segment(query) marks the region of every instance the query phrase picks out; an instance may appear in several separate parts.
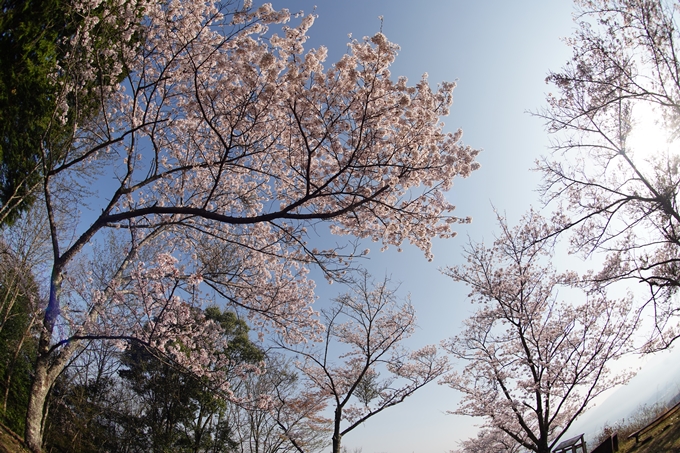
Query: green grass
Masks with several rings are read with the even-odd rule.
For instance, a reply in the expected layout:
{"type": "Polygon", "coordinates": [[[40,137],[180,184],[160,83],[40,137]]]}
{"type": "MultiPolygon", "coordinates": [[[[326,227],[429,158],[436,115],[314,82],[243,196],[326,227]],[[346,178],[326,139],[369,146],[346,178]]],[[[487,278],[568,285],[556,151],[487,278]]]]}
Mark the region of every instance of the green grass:
{"type": "Polygon", "coordinates": [[[631,439],[619,438],[619,453],[680,453],[680,414],[676,413],[660,423],[653,429],[640,437],[640,441],[636,443],[635,438],[631,439]]]}
{"type": "Polygon", "coordinates": [[[613,426],[605,426],[595,442],[588,446],[591,451],[611,434],[617,433],[619,441],[619,453],[680,453],[680,410],[677,409],[670,413],[667,418],[660,421],[654,428],[640,436],[637,443],[634,437],[629,439],[631,434],[647,426],[667,411],[667,407],[660,405],[650,406],[644,405],[639,407],[635,414],[626,420],[619,422],[613,426]]]}

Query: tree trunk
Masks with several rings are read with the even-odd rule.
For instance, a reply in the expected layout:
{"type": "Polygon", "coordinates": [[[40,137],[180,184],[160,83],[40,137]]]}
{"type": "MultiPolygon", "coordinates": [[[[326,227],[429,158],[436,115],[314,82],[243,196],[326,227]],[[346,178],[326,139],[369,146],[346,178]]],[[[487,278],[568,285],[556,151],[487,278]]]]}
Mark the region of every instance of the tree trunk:
{"type": "Polygon", "coordinates": [[[334,426],[334,431],[332,439],[332,453],[341,453],[341,444],[342,434],[340,428],[342,417],[342,412],[343,408],[341,404],[335,409],[334,426]]]}
{"type": "MultiPolygon", "coordinates": [[[[46,347],[43,353],[39,352],[36,360],[33,380],[29,397],[26,419],[25,441],[31,453],[41,453],[43,438],[48,396],[56,380],[64,369],[75,352],[82,346],[78,340],[72,340],[58,352],[51,351],[46,347]]],[[[44,331],[41,340],[45,338],[44,331]]]]}
{"type": "Polygon", "coordinates": [[[342,437],[339,433],[334,435],[332,439],[332,452],[335,453],[340,453],[341,451],[341,441],[342,437]]]}
{"type": "Polygon", "coordinates": [[[32,453],[41,453],[44,423],[47,399],[50,391],[59,374],[63,371],[69,359],[78,346],[78,341],[70,341],[58,352],[51,350],[52,337],[60,310],[59,299],[62,277],[56,264],[52,271],[49,301],[47,305],[42,323],[34,372],[34,376],[29,397],[26,419],[25,442],[32,453]]]}
{"type": "Polygon", "coordinates": [[[547,437],[547,433],[546,433],[539,438],[539,442],[537,446],[537,453],[551,453],[551,449],[549,447],[549,442],[547,437]]]}
{"type": "Polygon", "coordinates": [[[29,449],[33,453],[41,453],[42,449],[43,431],[43,423],[44,413],[48,395],[53,383],[50,378],[49,365],[45,357],[39,357],[36,361],[35,372],[34,377],[29,398],[26,418],[25,441],[29,449]]]}

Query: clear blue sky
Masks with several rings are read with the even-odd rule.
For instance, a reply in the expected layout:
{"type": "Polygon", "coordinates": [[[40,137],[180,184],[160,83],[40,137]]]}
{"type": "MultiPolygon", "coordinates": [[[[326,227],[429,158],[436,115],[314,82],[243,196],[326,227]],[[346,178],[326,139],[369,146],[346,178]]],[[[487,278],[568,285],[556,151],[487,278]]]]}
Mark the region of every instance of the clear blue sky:
{"type": "MultiPolygon", "coordinates": [[[[571,0],[524,0],[515,2],[478,0],[315,0],[273,0],[274,7],[307,12],[314,10],[318,17],[310,32],[309,48],[324,44],[329,50],[329,65],[345,53],[348,33],[358,38],[376,33],[380,28],[379,16],[384,16],[383,33],[402,48],[392,71],[393,76],[406,75],[414,84],[425,71],[433,84],[445,80],[457,80],[452,113],[445,121],[449,130],[464,129],[464,143],[483,150],[479,157],[482,167],[468,179],[457,181],[448,197],[457,205],[457,215],[473,217],[473,224],[458,227],[459,237],[435,243],[433,262],[427,262],[419,250],[407,246],[401,254],[393,250],[381,254],[374,245],[367,267],[378,279],[387,274],[400,283],[403,295],[410,293],[418,315],[420,329],[412,339],[413,346],[435,343],[457,333],[462,321],[474,309],[466,299],[467,289],[440,274],[438,268],[461,262],[461,247],[470,235],[473,240],[492,239],[496,224],[492,204],[514,222],[532,205],[538,205],[536,187],[540,176],[530,170],[536,158],[548,152],[549,139],[540,120],[526,113],[543,106],[545,95],[550,89],[544,82],[548,70],[558,70],[570,57],[570,51],[560,39],[569,36],[573,29],[571,0]]],[[[402,404],[379,415],[345,437],[342,442],[350,449],[361,446],[364,453],[446,452],[456,447],[456,441],[475,435],[473,419],[443,414],[456,407],[458,395],[447,387],[431,385],[402,404]]],[[[320,305],[342,288],[319,281],[317,287],[320,305]]]]}

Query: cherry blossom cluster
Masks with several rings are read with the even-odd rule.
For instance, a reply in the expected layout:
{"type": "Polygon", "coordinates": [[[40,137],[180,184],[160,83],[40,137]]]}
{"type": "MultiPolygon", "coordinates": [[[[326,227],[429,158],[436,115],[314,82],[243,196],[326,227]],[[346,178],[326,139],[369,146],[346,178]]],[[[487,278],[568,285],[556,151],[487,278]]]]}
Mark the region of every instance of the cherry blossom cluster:
{"type": "Polygon", "coordinates": [[[464,394],[456,414],[484,417],[485,438],[494,444],[511,439],[518,445],[540,453],[549,453],[564,433],[597,395],[629,379],[631,374],[627,372],[614,374],[609,371],[609,364],[632,349],[631,338],[634,324],[630,318],[630,298],[612,299],[599,292],[584,291],[583,281],[573,272],[557,272],[551,265],[555,243],[550,234],[556,227],[531,211],[516,228],[512,228],[500,217],[501,233],[491,247],[471,243],[466,252],[469,262],[464,266],[450,268],[445,272],[455,280],[465,282],[471,289],[470,297],[480,307],[465,323],[461,334],[443,343],[445,349],[466,363],[464,370],[446,375],[441,381],[464,394]],[[570,295],[569,300],[560,300],[557,293],[570,295]]]}
{"type": "MultiPolygon", "coordinates": [[[[309,264],[320,264],[332,279],[334,267],[342,268],[345,258],[336,251],[307,248],[308,227],[325,220],[333,233],[355,235],[399,247],[405,239],[421,248],[431,258],[431,238],[452,236],[452,223],[470,220],[450,215],[454,208],[444,196],[456,176],[467,176],[479,166],[474,160],[478,151],[460,144],[461,132],[445,133],[440,118],[448,114],[454,83],[445,83],[432,91],[425,76],[413,87],[403,77],[394,82],[388,69],[399,49],[381,34],[348,44],[350,52],[326,70],[326,48],[303,50],[314,15],[304,16],[296,27],[285,25],[292,17],[287,10],[276,11],[268,3],[251,11],[247,5],[227,10],[221,2],[172,1],[116,4],[128,20],[126,40],[140,35],[125,61],[125,77],[95,125],[80,128],[76,136],[77,155],[66,155],[54,173],[54,180],[68,179],[91,168],[117,175],[117,190],[101,196],[106,202],[100,216],[64,255],[73,256],[104,226],[133,230],[134,241],[190,261],[185,264],[228,302],[247,309],[257,330],[282,332],[298,343],[320,331],[311,310],[314,283],[307,278],[309,264]]],[[[95,31],[97,20],[108,20],[104,11],[86,23],[95,31]]]]}
{"type": "Polygon", "coordinates": [[[202,309],[206,302],[197,296],[197,286],[201,280],[198,276],[185,277],[182,267],[175,258],[168,254],[160,254],[153,265],[138,262],[125,277],[114,281],[105,291],[94,290],[90,297],[92,304],[86,320],[70,318],[72,323],[70,335],[74,337],[99,338],[117,340],[120,348],[125,348],[129,342],[137,342],[145,345],[165,360],[170,360],[177,366],[199,377],[206,377],[215,388],[219,388],[233,398],[229,382],[247,374],[264,372],[264,364],[232,363],[227,352],[229,339],[219,324],[206,318],[202,309]]]}
{"type": "MultiPolygon", "coordinates": [[[[312,308],[315,284],[309,277],[310,266],[318,266],[330,280],[341,278],[357,252],[342,243],[320,251],[308,244],[320,226],[334,233],[372,239],[385,247],[413,243],[430,259],[432,238],[453,236],[453,224],[470,220],[455,216],[445,194],[457,176],[465,177],[478,168],[477,151],[461,143],[462,132],[446,133],[441,118],[449,113],[454,83],[443,83],[433,90],[425,76],[411,87],[405,78],[392,78],[389,69],[399,49],[382,34],[349,42],[349,51],[334,64],[326,64],[326,48],[304,50],[314,15],[296,16],[267,4],[254,8],[250,1],[170,0],[77,0],[74,9],[82,20],[68,44],[73,51],[55,80],[69,109],[95,92],[99,110],[73,128],[72,140],[58,152],[45,151],[42,190],[54,257],[38,355],[27,433],[31,449],[39,449],[43,404],[54,380],[78,350],[80,339],[138,337],[198,374],[221,371],[219,333],[197,313],[199,291],[247,315],[259,333],[280,335],[290,345],[316,339],[324,331],[312,308]],[[97,272],[81,269],[88,262],[97,272]]],[[[378,320],[379,331],[370,348],[408,335],[409,311],[397,310],[378,320]]],[[[54,115],[76,119],[63,106],[54,115]]]]}
{"type": "Polygon", "coordinates": [[[653,318],[655,325],[648,347],[653,349],[666,347],[679,335],[676,296],[680,282],[678,278],[680,215],[678,200],[680,185],[680,162],[677,146],[677,134],[680,117],[676,106],[680,100],[680,86],[678,82],[678,47],[680,35],[677,25],[677,3],[662,1],[615,0],[578,0],[575,32],[566,41],[573,51],[573,58],[556,72],[551,72],[546,81],[555,87],[555,93],[548,96],[548,108],[538,113],[546,122],[549,131],[554,134],[553,146],[555,153],[536,163],[544,175],[542,189],[545,200],[559,203],[558,209],[570,218],[562,227],[572,233],[570,237],[573,250],[588,255],[598,252],[605,254],[605,263],[600,272],[592,273],[592,281],[602,288],[629,281],[642,283],[638,307],[653,318]]]}

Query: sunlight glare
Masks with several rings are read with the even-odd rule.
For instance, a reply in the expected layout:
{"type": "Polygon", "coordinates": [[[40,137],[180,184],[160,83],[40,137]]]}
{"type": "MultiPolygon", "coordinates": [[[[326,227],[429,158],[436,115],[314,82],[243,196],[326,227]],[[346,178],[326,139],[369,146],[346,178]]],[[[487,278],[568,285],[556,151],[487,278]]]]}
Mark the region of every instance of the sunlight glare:
{"type": "Polygon", "coordinates": [[[632,124],[632,130],[626,140],[627,149],[633,157],[640,157],[642,161],[649,162],[668,154],[675,154],[679,152],[680,138],[669,130],[658,108],[647,102],[639,102],[634,105],[631,122],[632,124]]]}

